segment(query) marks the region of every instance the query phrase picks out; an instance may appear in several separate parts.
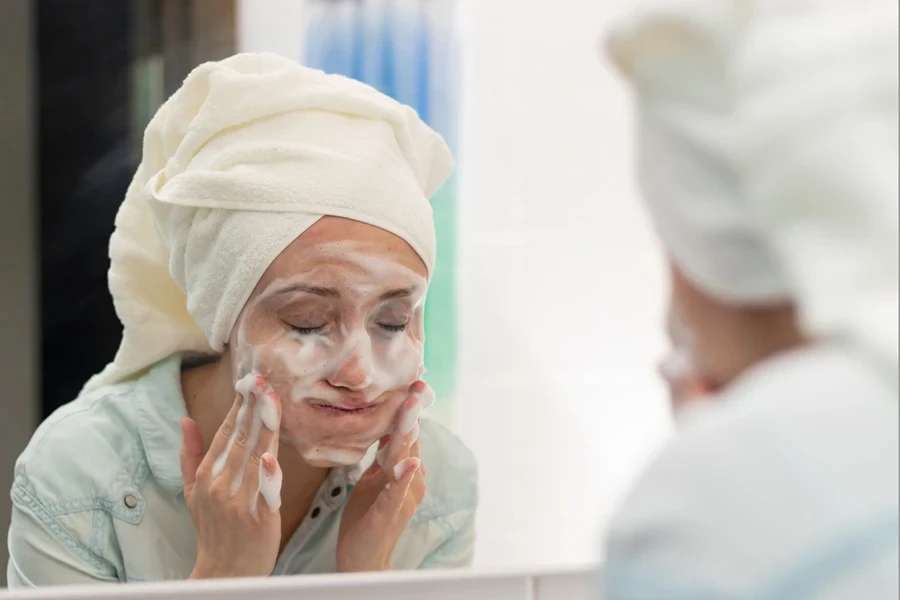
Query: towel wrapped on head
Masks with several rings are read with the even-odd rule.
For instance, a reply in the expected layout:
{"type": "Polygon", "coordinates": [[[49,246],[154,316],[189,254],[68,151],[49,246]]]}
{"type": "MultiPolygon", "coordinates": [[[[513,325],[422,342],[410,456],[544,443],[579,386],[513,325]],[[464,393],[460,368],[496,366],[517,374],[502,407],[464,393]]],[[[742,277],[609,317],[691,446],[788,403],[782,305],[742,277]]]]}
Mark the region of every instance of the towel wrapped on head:
{"type": "Polygon", "coordinates": [[[651,3],[617,26],[608,42],[609,53],[637,90],[641,183],[649,210],[673,261],[700,289],[723,301],[746,306],[790,300],[796,303],[800,324],[810,336],[848,339],[898,364],[898,0],[668,0],[651,3]]]}
{"type": "Polygon", "coordinates": [[[432,274],[436,244],[430,199],[452,172],[452,155],[441,137],[421,121],[415,111],[357,81],[300,66],[293,61],[273,54],[239,54],[223,61],[201,65],[188,76],[180,89],[160,108],[145,131],[142,160],[118,214],[110,246],[109,284],[118,316],[125,327],[122,342],[114,361],[86,384],[84,392],[134,377],[150,366],[176,352],[221,352],[245,303],[265,270],[291,242],[324,215],[343,217],[377,226],[407,241],[432,274]]]}

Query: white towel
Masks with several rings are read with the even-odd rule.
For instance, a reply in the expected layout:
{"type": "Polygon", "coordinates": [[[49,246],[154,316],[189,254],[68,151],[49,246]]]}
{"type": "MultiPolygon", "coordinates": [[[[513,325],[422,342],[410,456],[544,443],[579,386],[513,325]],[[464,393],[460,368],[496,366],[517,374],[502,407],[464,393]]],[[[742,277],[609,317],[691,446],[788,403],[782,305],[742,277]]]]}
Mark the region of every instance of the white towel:
{"type": "Polygon", "coordinates": [[[84,392],[134,377],[174,352],[220,352],[227,343],[236,319],[263,272],[284,248],[324,215],[344,217],[381,227],[407,241],[433,273],[436,239],[429,200],[452,171],[452,158],[444,140],[421,121],[415,111],[354,80],[317,71],[272,54],[239,54],[223,61],[201,65],[188,76],[180,89],[160,108],[145,131],[142,160],[118,214],[110,246],[109,284],[118,316],[124,326],[123,340],[114,361],[86,384],[84,392]]]}
{"type": "Polygon", "coordinates": [[[792,298],[798,305],[800,323],[810,335],[850,338],[898,363],[898,0],[667,0],[642,7],[616,27],[609,39],[609,54],[636,88],[640,146],[640,175],[646,201],[664,243],[678,267],[703,290],[725,301],[753,305],[792,298]]]}

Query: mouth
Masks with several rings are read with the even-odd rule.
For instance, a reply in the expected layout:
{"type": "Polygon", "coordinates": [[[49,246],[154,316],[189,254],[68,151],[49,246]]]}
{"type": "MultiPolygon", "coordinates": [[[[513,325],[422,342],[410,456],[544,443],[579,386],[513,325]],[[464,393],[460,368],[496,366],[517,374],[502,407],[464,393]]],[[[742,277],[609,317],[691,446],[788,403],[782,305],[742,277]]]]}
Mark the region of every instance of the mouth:
{"type": "Polygon", "coordinates": [[[310,402],[310,406],[321,413],[331,416],[361,416],[370,414],[376,411],[380,405],[377,404],[369,404],[362,406],[355,407],[346,405],[342,406],[320,402],[310,402]]]}

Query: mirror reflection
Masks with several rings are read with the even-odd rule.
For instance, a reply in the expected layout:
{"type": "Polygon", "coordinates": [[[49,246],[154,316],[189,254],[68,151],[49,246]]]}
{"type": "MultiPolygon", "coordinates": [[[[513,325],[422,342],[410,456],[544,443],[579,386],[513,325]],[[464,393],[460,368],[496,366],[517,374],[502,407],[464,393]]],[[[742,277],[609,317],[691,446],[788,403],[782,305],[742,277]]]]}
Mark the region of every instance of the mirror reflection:
{"type": "MultiPolygon", "coordinates": [[[[717,0],[702,0],[631,21],[615,21],[632,3],[429,0],[20,0],[0,4],[4,65],[10,73],[10,110],[3,110],[2,194],[22,201],[4,203],[3,256],[18,257],[3,276],[9,292],[2,372],[10,401],[0,403],[3,447],[0,483],[12,492],[0,507],[8,532],[6,585],[12,589],[78,584],[440,569],[535,570],[595,564],[609,551],[607,600],[636,596],[629,570],[651,554],[680,574],[679,526],[706,520],[730,532],[729,510],[750,511],[711,482],[720,456],[761,490],[784,490],[796,473],[755,481],[738,450],[793,465],[768,447],[714,442],[681,424],[712,422],[722,438],[743,439],[720,414],[754,371],[780,383],[776,357],[816,358],[825,341],[847,344],[812,371],[836,373],[863,354],[896,371],[896,326],[884,309],[896,307],[895,275],[822,283],[808,240],[786,234],[855,212],[738,210],[731,185],[738,168],[718,113],[689,87],[698,80],[721,92],[702,30],[731,20],[706,18],[717,0]],[[875,290],[859,303],[836,289],[875,290]]],[[[880,386],[853,415],[864,418],[868,443],[835,451],[824,396],[774,423],[818,422],[804,474],[829,464],[869,464],[893,442],[897,394],[880,386]]],[[[894,474],[847,467],[856,474],[854,516],[881,504],[894,474]]],[[[804,186],[788,181],[759,197],[829,199],[832,187],[859,201],[878,186],[804,186]]],[[[729,569],[713,570],[721,543],[702,547],[682,571],[693,581],[713,571],[727,589],[729,569]]],[[[798,117],[785,99],[758,129],[779,138],[798,117]]],[[[760,173],[794,164],[787,145],[758,156],[760,173]]],[[[786,384],[770,394],[750,386],[749,397],[811,394],[786,384]]],[[[882,250],[896,240],[896,230],[872,228],[882,250]]],[[[837,526],[828,512],[810,530],[821,532],[837,526]]],[[[822,23],[853,22],[810,10],[822,23]]],[[[884,182],[883,172],[867,171],[866,181],[884,182]]],[[[891,154],[875,143],[856,151],[891,154]]],[[[803,437],[791,429],[783,447],[803,437]]],[[[836,173],[823,158],[817,172],[836,173]]],[[[754,422],[739,410],[734,424],[754,422]]]]}

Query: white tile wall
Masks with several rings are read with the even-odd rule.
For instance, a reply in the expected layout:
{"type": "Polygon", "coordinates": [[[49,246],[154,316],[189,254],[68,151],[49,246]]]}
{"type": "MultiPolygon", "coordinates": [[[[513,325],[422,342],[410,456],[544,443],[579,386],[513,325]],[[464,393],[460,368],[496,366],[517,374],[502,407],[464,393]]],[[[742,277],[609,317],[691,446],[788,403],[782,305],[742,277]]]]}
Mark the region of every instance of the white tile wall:
{"type": "MultiPolygon", "coordinates": [[[[639,204],[632,176],[627,94],[601,58],[601,34],[613,16],[629,5],[629,0],[458,0],[464,55],[464,109],[459,161],[461,178],[460,219],[461,381],[455,427],[480,458],[482,495],[477,563],[484,567],[581,563],[597,557],[603,522],[650,451],[670,430],[662,389],[654,377],[653,362],[661,352],[664,281],[660,255],[639,204]]],[[[296,56],[302,41],[303,0],[241,0],[241,48],[251,50],[270,50],[296,56]]]]}
{"type": "Polygon", "coordinates": [[[487,566],[579,562],[597,557],[602,526],[638,468],[669,427],[662,389],[655,379],[652,362],[661,351],[664,280],[660,256],[638,200],[632,174],[628,96],[601,57],[601,35],[611,17],[629,4],[628,0],[461,0],[460,15],[465,54],[464,113],[460,155],[461,193],[461,270],[462,375],[456,427],[480,457],[482,498],[477,563],[487,566]]]}

